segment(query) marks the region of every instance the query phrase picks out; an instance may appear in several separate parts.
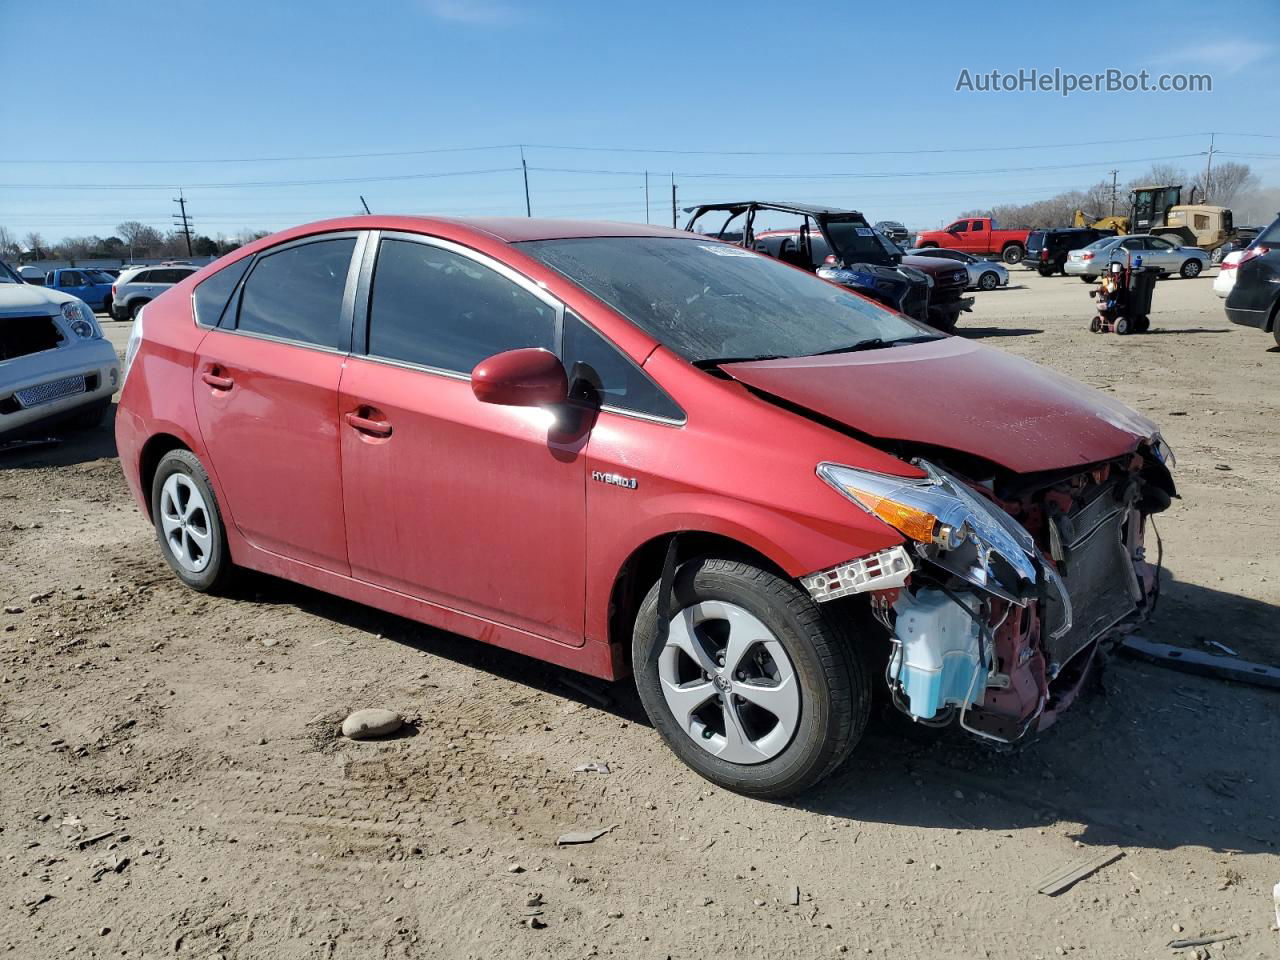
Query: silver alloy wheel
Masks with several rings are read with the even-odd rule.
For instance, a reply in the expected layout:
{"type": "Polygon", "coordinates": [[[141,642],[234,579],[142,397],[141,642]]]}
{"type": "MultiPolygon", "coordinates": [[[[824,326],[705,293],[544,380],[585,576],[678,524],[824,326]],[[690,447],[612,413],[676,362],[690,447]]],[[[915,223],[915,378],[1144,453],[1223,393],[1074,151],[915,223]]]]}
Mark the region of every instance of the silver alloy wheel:
{"type": "Polygon", "coordinates": [[[778,755],[791,741],[800,720],[801,700],[798,678],[781,642],[757,617],[738,605],[720,601],[705,601],[683,609],[671,619],[667,641],[659,656],[658,671],[663,696],[677,724],[703,749],[726,762],[748,765],[762,763],[778,755]]]}
{"type": "Polygon", "coordinates": [[[201,573],[211,560],[212,531],[207,504],[198,488],[189,476],[176,471],[164,481],[160,498],[160,521],[167,547],[182,568],[192,573],[201,573]]]}

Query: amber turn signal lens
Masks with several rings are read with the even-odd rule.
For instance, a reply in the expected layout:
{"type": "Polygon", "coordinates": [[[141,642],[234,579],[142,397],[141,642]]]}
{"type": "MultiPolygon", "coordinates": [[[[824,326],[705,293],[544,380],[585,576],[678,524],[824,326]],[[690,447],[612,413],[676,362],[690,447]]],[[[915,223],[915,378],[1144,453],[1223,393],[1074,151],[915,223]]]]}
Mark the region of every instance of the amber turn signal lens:
{"type": "Polygon", "coordinates": [[[875,516],[917,542],[928,543],[933,541],[938,519],[934,514],[854,488],[846,487],[848,494],[856,500],[875,516]]]}

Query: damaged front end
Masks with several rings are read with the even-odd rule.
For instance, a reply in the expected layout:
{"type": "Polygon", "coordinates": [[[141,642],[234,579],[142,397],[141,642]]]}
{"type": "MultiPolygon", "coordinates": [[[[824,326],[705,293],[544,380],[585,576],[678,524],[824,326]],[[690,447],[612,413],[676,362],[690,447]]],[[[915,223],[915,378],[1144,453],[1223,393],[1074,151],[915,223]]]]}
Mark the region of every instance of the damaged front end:
{"type": "Polygon", "coordinates": [[[818,602],[858,593],[868,593],[873,613],[889,632],[892,647],[885,674],[893,704],[918,722],[937,726],[955,722],[981,738],[1010,744],[1047,725],[1074,699],[1100,649],[1151,613],[1158,591],[1158,569],[1147,561],[1144,539],[1148,516],[1166,509],[1175,495],[1168,449],[1156,435],[1134,453],[1081,470],[1032,475],[996,474],[975,482],[922,457],[912,461],[926,476],[913,480],[824,462],[817,474],[845,497],[904,535],[906,544],[801,579],[818,602]]]}

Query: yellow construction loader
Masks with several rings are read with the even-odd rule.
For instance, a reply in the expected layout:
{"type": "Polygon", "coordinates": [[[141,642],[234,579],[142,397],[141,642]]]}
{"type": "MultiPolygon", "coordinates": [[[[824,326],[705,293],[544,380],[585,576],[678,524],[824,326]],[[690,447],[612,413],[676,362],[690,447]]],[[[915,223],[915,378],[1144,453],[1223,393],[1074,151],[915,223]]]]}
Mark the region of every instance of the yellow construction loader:
{"type": "Polygon", "coordinates": [[[1176,245],[1199,248],[1210,252],[1214,262],[1218,261],[1220,247],[1237,238],[1231,209],[1225,207],[1195,203],[1195,187],[1191,188],[1191,204],[1181,204],[1182,185],[1148,185],[1137,187],[1131,192],[1131,216],[1112,216],[1092,218],[1080,210],[1075,211],[1074,225],[1116,230],[1119,234],[1148,233],[1160,237],[1176,245]]]}

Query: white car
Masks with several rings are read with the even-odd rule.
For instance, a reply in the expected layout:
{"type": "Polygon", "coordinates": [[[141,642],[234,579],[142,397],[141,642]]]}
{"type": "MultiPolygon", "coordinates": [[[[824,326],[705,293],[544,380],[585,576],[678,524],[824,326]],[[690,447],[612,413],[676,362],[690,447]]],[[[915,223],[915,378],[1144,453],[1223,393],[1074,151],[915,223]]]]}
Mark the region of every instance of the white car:
{"type": "Polygon", "coordinates": [[[157,297],[171,286],[185,279],[201,268],[187,264],[161,264],[163,265],[131,268],[121,273],[112,288],[112,314],[117,320],[133,319],[144,305],[157,297]]]}
{"type": "Polygon", "coordinates": [[[1213,283],[1214,292],[1221,298],[1227,297],[1235,285],[1239,262],[1245,251],[1240,249],[1227,254],[1220,263],[1220,270],[1213,283]]]}
{"type": "Polygon", "coordinates": [[[965,265],[969,275],[966,290],[992,290],[1009,284],[1009,274],[1004,264],[998,261],[985,260],[963,251],[944,248],[918,248],[905,251],[910,256],[919,256],[956,261],[965,265]]]}
{"type": "Polygon", "coordinates": [[[1208,252],[1192,247],[1184,247],[1173,244],[1162,238],[1146,235],[1125,235],[1103,238],[1081,249],[1069,251],[1063,274],[1078,276],[1086,282],[1094,282],[1100,274],[1105,272],[1111,263],[1129,264],[1141,256],[1144,267],[1157,269],[1165,276],[1176,275],[1189,279],[1197,277],[1211,265],[1208,252]]]}
{"type": "Polygon", "coordinates": [[[120,382],[119,362],[113,346],[105,339],[89,306],[75,296],[26,283],[6,269],[0,269],[0,442],[27,432],[68,420],[73,426],[90,427],[100,423],[120,382]]]}

